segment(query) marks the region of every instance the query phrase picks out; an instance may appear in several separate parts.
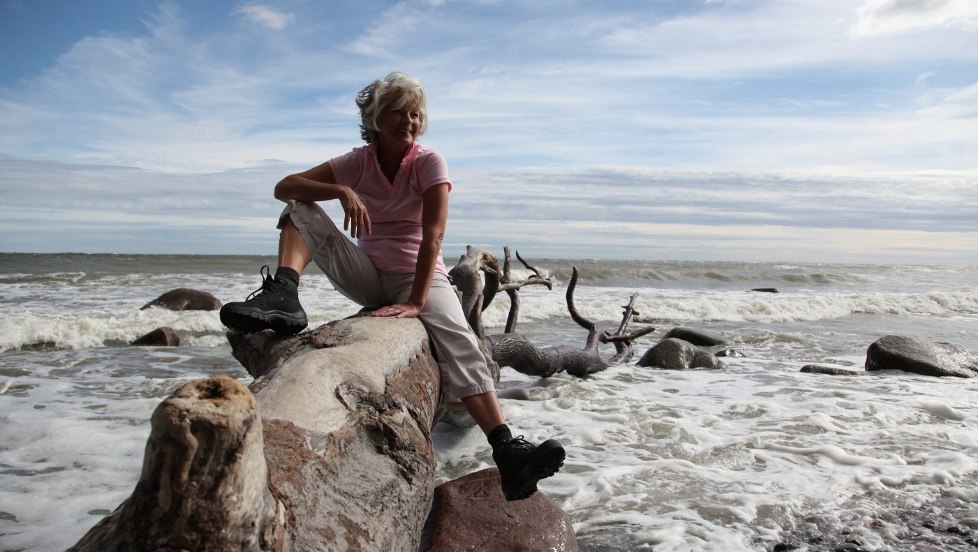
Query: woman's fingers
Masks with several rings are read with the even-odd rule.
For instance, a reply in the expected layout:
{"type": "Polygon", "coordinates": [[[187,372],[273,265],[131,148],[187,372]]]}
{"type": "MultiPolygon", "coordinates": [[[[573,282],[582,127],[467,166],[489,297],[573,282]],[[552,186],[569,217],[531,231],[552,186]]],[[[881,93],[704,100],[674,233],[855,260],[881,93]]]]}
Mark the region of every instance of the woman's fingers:
{"type": "Polygon", "coordinates": [[[403,303],[386,306],[373,311],[372,316],[405,318],[416,317],[420,314],[420,309],[416,306],[411,304],[403,303]]]}
{"type": "Polygon", "coordinates": [[[360,238],[364,233],[369,234],[371,230],[371,226],[369,216],[365,206],[357,199],[344,206],[344,230],[349,230],[351,237],[360,238]]]}

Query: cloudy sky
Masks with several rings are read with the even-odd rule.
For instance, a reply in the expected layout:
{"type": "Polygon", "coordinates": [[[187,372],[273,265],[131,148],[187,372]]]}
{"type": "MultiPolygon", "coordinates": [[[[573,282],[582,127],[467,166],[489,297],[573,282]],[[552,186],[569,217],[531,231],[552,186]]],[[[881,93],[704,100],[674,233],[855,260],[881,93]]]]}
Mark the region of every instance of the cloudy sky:
{"type": "Polygon", "coordinates": [[[420,78],[429,96],[430,130],[421,140],[447,157],[454,184],[445,256],[454,259],[469,242],[500,250],[510,244],[529,257],[978,264],[978,3],[974,0],[624,0],[620,1],[480,0],[280,0],[257,2],[178,0],[0,0],[0,251],[273,254],[277,237],[273,223],[281,206],[270,195],[276,181],[359,145],[354,93],[372,80],[396,69],[420,78]]]}

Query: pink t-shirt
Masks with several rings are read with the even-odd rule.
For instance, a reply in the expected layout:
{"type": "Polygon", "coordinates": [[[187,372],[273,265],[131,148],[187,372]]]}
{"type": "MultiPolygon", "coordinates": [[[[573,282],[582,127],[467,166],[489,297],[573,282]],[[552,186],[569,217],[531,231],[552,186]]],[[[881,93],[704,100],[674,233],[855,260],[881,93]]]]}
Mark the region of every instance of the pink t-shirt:
{"type": "MultiPolygon", "coordinates": [[[[355,148],[350,152],[328,161],[339,184],[355,190],[366,207],[371,221],[372,233],[359,239],[358,244],[379,269],[396,272],[414,272],[422,239],[422,224],[423,192],[433,186],[447,183],[451,189],[446,162],[441,155],[416,143],[404,158],[393,183],[389,182],[379,166],[374,145],[368,145],[355,148]]],[[[435,268],[436,272],[448,274],[440,253],[435,268]]]]}

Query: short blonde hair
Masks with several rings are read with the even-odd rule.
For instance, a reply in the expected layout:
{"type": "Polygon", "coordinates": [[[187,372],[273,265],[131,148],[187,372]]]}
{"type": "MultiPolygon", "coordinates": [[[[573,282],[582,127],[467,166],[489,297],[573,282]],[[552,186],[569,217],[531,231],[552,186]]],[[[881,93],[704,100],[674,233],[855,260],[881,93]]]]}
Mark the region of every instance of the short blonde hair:
{"type": "Polygon", "coordinates": [[[360,110],[361,120],[361,138],[370,144],[379,131],[377,123],[377,118],[383,110],[390,107],[399,108],[409,105],[417,108],[420,114],[420,126],[418,137],[426,132],[428,124],[426,97],[419,81],[403,73],[393,72],[382,79],[378,79],[364,88],[357,94],[356,103],[360,110]]]}

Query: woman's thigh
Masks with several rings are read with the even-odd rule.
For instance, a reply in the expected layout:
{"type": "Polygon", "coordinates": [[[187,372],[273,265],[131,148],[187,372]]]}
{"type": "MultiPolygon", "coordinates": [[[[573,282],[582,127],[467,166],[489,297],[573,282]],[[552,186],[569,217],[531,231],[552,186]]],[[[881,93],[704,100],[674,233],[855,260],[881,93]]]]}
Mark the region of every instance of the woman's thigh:
{"type": "Polygon", "coordinates": [[[313,202],[290,201],[280,217],[280,228],[284,217],[289,216],[303,238],[312,255],[312,260],[324,273],[337,291],[353,301],[365,307],[379,307],[390,303],[390,299],[385,294],[379,271],[368,257],[349,239],[343,234],[320,206],[313,202]]]}

